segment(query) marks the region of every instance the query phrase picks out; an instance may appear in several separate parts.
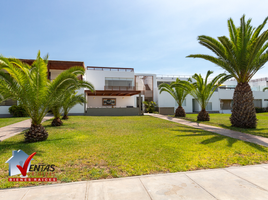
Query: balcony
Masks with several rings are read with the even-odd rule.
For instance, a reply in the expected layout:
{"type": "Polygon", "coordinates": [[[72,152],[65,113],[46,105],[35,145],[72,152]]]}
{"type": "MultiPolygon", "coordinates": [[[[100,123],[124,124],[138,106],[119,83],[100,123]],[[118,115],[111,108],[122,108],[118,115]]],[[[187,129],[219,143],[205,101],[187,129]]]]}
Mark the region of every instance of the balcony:
{"type": "Polygon", "coordinates": [[[120,91],[136,91],[136,87],[134,86],[104,86],[104,90],[120,91]]]}

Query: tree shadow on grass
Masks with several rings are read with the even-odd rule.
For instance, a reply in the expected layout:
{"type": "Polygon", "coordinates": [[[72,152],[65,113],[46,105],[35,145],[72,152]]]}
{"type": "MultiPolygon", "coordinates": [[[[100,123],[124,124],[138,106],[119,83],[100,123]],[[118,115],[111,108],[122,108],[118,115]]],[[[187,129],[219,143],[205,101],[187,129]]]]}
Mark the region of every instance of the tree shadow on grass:
{"type": "MultiPolygon", "coordinates": [[[[34,152],[36,152],[40,155],[43,155],[41,154],[45,152],[43,151],[41,151],[38,147],[44,144],[52,143],[52,142],[64,140],[69,139],[73,139],[71,138],[62,138],[50,139],[48,138],[47,140],[43,141],[36,142],[30,143],[25,142],[24,139],[19,141],[4,141],[0,142],[0,155],[3,153],[10,152],[13,150],[17,150],[21,149],[22,150],[26,153],[30,155],[31,154],[34,152]]],[[[21,134],[23,134],[22,132],[21,134]]]]}
{"type": "Polygon", "coordinates": [[[215,135],[215,133],[204,131],[206,130],[191,128],[193,127],[189,127],[189,129],[182,129],[185,127],[178,129],[170,129],[170,131],[173,131],[185,133],[194,133],[192,134],[181,134],[176,136],[180,137],[195,136],[213,135],[215,135]]]}
{"type": "MultiPolygon", "coordinates": [[[[229,125],[222,124],[218,124],[221,128],[228,129],[244,133],[243,131],[257,131],[268,130],[265,128],[242,128],[236,127],[229,125]]],[[[249,132],[248,134],[250,134],[249,132]]]]}
{"type": "Polygon", "coordinates": [[[213,143],[224,140],[226,139],[228,143],[227,145],[228,147],[232,147],[235,142],[237,142],[237,139],[232,138],[224,136],[217,136],[217,135],[213,137],[205,140],[200,143],[203,144],[208,144],[213,143]]]}
{"type": "Polygon", "coordinates": [[[244,141],[233,138],[228,137],[224,136],[215,136],[212,138],[210,138],[201,142],[201,144],[208,144],[213,143],[226,139],[228,143],[227,145],[228,147],[232,147],[234,143],[237,143],[235,142],[240,141],[258,150],[263,152],[267,152],[267,150],[262,146],[257,144],[244,141]]]}
{"type": "MultiPolygon", "coordinates": [[[[41,150],[40,151],[37,145],[34,145],[37,143],[25,143],[24,141],[14,142],[5,141],[0,143],[0,154],[8,152],[12,155],[12,151],[15,150],[22,150],[29,155],[33,153],[33,152],[37,152],[38,154],[39,155],[43,155],[41,154],[45,152],[41,150]]],[[[40,143],[42,142],[37,142],[40,143]]]]}
{"type": "Polygon", "coordinates": [[[263,152],[267,152],[267,151],[263,146],[253,143],[248,142],[225,136],[216,134],[217,133],[208,132],[200,130],[185,130],[182,129],[178,130],[171,130],[173,131],[177,131],[184,132],[182,131],[188,132],[192,132],[196,134],[193,134],[177,135],[177,137],[189,137],[206,136],[213,136],[214,134],[214,137],[210,138],[207,139],[202,141],[202,142],[200,143],[205,145],[217,142],[224,140],[227,140],[227,145],[228,147],[232,147],[234,143],[238,142],[236,141],[241,141],[250,146],[258,150],[263,152]]]}

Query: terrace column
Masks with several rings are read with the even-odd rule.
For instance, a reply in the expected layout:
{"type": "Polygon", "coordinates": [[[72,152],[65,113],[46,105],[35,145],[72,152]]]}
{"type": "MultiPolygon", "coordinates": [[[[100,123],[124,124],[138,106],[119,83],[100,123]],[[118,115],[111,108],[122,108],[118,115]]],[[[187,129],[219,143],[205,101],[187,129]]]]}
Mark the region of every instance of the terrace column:
{"type": "Polygon", "coordinates": [[[139,94],[139,115],[141,115],[141,91],[139,94]]]}
{"type": "Polygon", "coordinates": [[[84,90],[84,98],[86,99],[86,103],[84,103],[84,113],[88,112],[87,111],[87,95],[85,94],[87,94],[84,90]]]}

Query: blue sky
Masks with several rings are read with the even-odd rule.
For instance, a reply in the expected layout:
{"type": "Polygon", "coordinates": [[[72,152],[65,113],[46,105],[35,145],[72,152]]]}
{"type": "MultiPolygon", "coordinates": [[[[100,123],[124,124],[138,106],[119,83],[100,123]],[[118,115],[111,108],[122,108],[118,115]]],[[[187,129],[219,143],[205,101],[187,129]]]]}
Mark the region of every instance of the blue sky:
{"type": "MultiPolygon", "coordinates": [[[[227,20],[231,17],[238,26],[241,15],[246,14],[246,18],[252,18],[252,24],[257,27],[268,15],[267,10],[268,0],[259,0],[255,1],[249,0],[187,0],[137,0],[133,1],[119,0],[84,1],[80,0],[52,0],[42,1],[26,0],[0,1],[1,12],[0,51],[3,56],[30,59],[34,59],[39,49],[44,56],[48,52],[50,60],[57,60],[84,61],[86,65],[110,67],[130,67],[135,68],[135,72],[143,72],[173,75],[191,75],[195,73],[205,74],[208,70],[212,70],[216,73],[222,73],[222,69],[207,61],[199,59],[185,58],[189,54],[202,53],[213,54],[197,42],[197,35],[208,35],[214,37],[228,35],[227,20]]],[[[268,76],[268,63],[264,68],[258,72],[254,78],[264,77],[268,76]]]]}

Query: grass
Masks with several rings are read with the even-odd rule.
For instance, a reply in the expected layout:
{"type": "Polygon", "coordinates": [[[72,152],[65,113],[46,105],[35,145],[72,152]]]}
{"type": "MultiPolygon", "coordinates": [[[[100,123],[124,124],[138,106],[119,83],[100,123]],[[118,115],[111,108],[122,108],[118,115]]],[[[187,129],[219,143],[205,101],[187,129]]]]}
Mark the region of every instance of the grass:
{"type": "Polygon", "coordinates": [[[73,116],[60,127],[50,127],[51,120],[45,122],[44,125],[49,133],[49,137],[46,141],[35,143],[23,143],[23,134],[17,135],[0,143],[0,188],[6,188],[28,186],[47,183],[29,182],[8,182],[8,164],[4,163],[12,156],[12,150],[16,150],[21,149],[29,155],[34,152],[37,152],[31,164],[55,164],[55,175],[58,179],[58,182],[65,182],[122,177],[146,174],[173,172],[212,168],[219,168],[234,165],[247,165],[267,162],[268,158],[268,148],[215,134],[198,129],[196,129],[168,121],[148,116],[122,117],[103,117],[73,116]]]}
{"type": "MultiPolygon", "coordinates": [[[[239,131],[241,132],[259,136],[266,137],[268,138],[268,113],[257,113],[257,120],[258,118],[257,128],[253,129],[248,129],[242,128],[232,127],[229,119],[231,115],[232,114],[222,114],[216,113],[218,114],[209,114],[210,116],[210,121],[204,122],[198,121],[200,123],[201,123],[214,126],[232,130],[239,131]]],[[[185,118],[184,119],[191,121],[197,122],[197,115],[198,114],[187,114],[185,118]]]]}
{"type": "Polygon", "coordinates": [[[0,118],[0,128],[6,126],[22,121],[29,119],[29,117],[13,117],[11,118],[0,118]]]}

